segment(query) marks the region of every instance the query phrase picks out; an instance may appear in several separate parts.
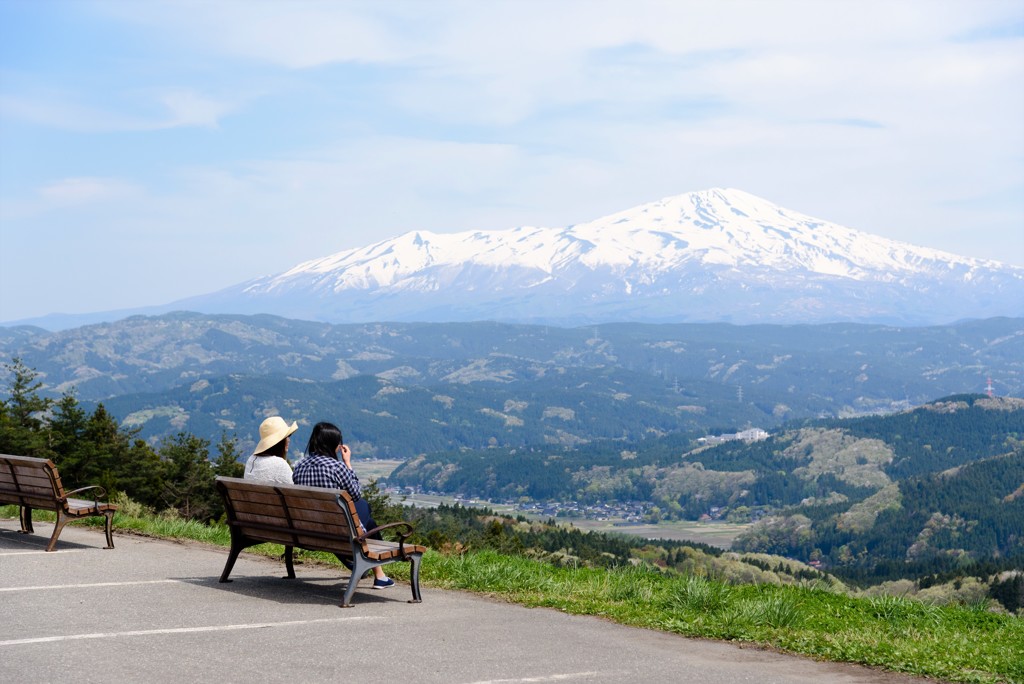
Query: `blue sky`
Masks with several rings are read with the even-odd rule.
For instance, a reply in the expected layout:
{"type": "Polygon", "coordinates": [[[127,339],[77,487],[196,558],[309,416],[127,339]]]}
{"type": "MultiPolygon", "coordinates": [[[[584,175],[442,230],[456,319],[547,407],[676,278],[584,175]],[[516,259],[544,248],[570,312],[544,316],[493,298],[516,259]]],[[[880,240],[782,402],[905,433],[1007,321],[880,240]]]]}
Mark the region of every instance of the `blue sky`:
{"type": "Polygon", "coordinates": [[[672,195],[715,187],[734,187],[818,218],[915,244],[1024,266],[1024,2],[975,0],[730,0],[304,1],[0,0],[0,321],[162,304],[286,270],[297,263],[420,229],[440,232],[574,224],[672,195]]]}

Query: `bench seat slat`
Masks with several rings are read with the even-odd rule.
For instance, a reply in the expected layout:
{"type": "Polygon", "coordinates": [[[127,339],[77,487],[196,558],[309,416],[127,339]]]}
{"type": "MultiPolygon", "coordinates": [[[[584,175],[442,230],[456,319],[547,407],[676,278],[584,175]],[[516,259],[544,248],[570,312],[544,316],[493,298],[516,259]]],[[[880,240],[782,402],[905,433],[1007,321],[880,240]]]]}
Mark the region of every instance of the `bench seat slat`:
{"type": "Polygon", "coordinates": [[[74,499],[67,499],[66,509],[73,514],[78,515],[91,511],[117,510],[117,505],[101,502],[95,502],[90,500],[74,499]]]}
{"type": "Polygon", "coordinates": [[[326,526],[343,531],[348,537],[348,528],[344,520],[339,520],[339,511],[332,517],[323,513],[308,514],[308,512],[296,511],[271,510],[252,507],[240,507],[235,510],[236,519],[241,520],[254,520],[258,519],[262,522],[269,524],[279,524],[283,526],[288,526],[290,520],[292,525],[306,529],[313,529],[317,526],[326,526]]]}
{"type": "Polygon", "coordinates": [[[259,505],[272,505],[280,503],[280,496],[273,492],[256,492],[243,490],[238,492],[235,500],[239,502],[251,503],[259,505]]]}
{"type": "Polygon", "coordinates": [[[295,521],[290,525],[287,519],[271,516],[248,514],[238,515],[236,522],[240,525],[246,524],[270,528],[280,528],[286,530],[298,530],[317,533],[339,538],[344,538],[347,543],[350,539],[347,527],[340,524],[312,523],[301,521],[295,521]]]}
{"type": "Polygon", "coordinates": [[[285,501],[291,510],[327,513],[337,515],[340,511],[340,507],[337,500],[306,500],[293,497],[286,497],[285,501]]]}
{"type": "Polygon", "coordinates": [[[289,515],[293,518],[319,520],[335,517],[340,513],[340,508],[336,501],[330,502],[316,502],[318,505],[311,506],[303,505],[302,501],[295,499],[285,499],[283,503],[281,499],[264,502],[254,501],[247,498],[236,500],[234,504],[237,511],[266,511],[271,510],[282,516],[289,515]]]}
{"type": "Polygon", "coordinates": [[[59,499],[54,494],[53,487],[49,485],[46,487],[36,487],[30,486],[26,487],[0,486],[0,491],[7,495],[14,495],[18,494],[28,496],[34,496],[51,500],[59,499]]]}
{"type": "Polygon", "coordinates": [[[7,469],[0,471],[0,487],[6,489],[14,486],[16,481],[18,487],[26,487],[52,490],[52,485],[48,476],[43,472],[38,469],[32,470],[15,467],[13,474],[7,469]]]}
{"type": "Polygon", "coordinates": [[[36,492],[43,494],[54,495],[54,488],[52,482],[45,478],[26,478],[18,477],[17,481],[0,482],[0,489],[7,491],[16,490],[28,492],[36,492]]]}
{"type": "Polygon", "coordinates": [[[235,523],[240,527],[253,530],[255,536],[267,532],[283,532],[288,534],[301,535],[311,539],[318,539],[328,542],[340,541],[351,546],[351,539],[346,532],[339,526],[313,526],[307,527],[283,524],[279,521],[268,523],[255,520],[239,520],[235,523]]]}
{"type": "MultiPolygon", "coordinates": [[[[295,485],[280,485],[282,491],[311,498],[318,498],[332,500],[337,497],[337,490],[326,488],[295,485]]],[[[270,484],[243,480],[239,478],[226,478],[220,477],[221,481],[233,480],[229,487],[234,496],[239,496],[241,492],[265,492],[273,490],[279,486],[270,484]]]]}
{"type": "Polygon", "coordinates": [[[50,496],[42,496],[34,494],[22,493],[16,491],[6,492],[8,491],[0,492],[0,500],[9,501],[17,505],[27,506],[44,510],[56,510],[57,506],[51,492],[50,496]]]}

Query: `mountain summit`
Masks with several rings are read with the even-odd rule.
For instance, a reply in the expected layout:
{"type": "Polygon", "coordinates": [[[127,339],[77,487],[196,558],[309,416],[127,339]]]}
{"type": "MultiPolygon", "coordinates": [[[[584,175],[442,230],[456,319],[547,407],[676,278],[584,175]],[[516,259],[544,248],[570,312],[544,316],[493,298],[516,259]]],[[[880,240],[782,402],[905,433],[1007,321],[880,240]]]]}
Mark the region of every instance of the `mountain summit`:
{"type": "Polygon", "coordinates": [[[676,322],[689,321],[804,323],[842,320],[907,324],[941,323],[963,318],[1024,315],[1024,269],[897,242],[810,217],[735,189],[712,189],[670,197],[585,223],[562,228],[522,227],[501,231],[474,231],[446,234],[416,231],[388,240],[303,263],[281,274],[260,278],[213,294],[177,302],[174,306],[210,313],[267,313],[332,322],[493,320],[569,324],[614,321],[676,322]]]}

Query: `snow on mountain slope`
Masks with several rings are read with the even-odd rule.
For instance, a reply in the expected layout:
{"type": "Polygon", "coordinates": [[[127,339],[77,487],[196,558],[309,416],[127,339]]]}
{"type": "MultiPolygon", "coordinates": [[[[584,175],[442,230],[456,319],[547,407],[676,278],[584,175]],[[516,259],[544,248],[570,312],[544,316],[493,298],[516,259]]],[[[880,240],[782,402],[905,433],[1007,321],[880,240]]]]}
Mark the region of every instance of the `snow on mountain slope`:
{"type": "Polygon", "coordinates": [[[736,189],[714,189],[671,197],[592,221],[563,228],[521,227],[503,231],[472,231],[449,234],[415,231],[365,247],[343,251],[214,294],[177,303],[183,307],[212,312],[262,312],[331,321],[491,319],[565,323],[617,320],[669,321],[808,322],[851,320],[907,323],[948,322],[959,318],[1024,314],[1024,269],[896,242],[800,214],[736,189]]]}
{"type": "Polygon", "coordinates": [[[471,263],[496,268],[518,267],[552,275],[575,265],[619,271],[636,268],[652,275],[668,272],[690,262],[729,267],[766,267],[783,271],[800,270],[812,273],[858,279],[870,278],[888,280],[936,268],[989,268],[999,265],[892,241],[786,210],[742,191],[716,189],[672,197],[583,224],[558,229],[525,227],[504,231],[476,231],[448,234],[417,231],[367,247],[349,250],[298,265],[283,274],[250,283],[247,292],[271,291],[303,280],[316,283],[317,289],[368,289],[399,286],[432,288],[431,279],[421,277],[428,270],[471,263]]]}

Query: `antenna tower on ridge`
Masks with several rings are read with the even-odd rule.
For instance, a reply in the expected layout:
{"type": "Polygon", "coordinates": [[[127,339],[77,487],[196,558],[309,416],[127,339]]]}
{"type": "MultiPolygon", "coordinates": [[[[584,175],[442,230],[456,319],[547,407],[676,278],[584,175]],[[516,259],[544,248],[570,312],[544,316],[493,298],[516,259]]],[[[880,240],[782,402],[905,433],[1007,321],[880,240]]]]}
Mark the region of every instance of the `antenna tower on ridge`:
{"type": "Polygon", "coordinates": [[[994,389],[991,377],[988,377],[987,382],[986,388],[985,388],[987,396],[990,398],[994,398],[994,389]]]}

